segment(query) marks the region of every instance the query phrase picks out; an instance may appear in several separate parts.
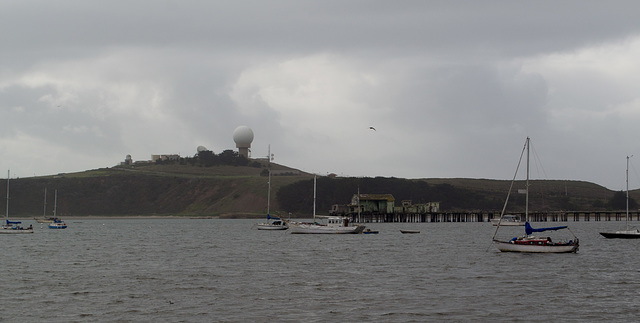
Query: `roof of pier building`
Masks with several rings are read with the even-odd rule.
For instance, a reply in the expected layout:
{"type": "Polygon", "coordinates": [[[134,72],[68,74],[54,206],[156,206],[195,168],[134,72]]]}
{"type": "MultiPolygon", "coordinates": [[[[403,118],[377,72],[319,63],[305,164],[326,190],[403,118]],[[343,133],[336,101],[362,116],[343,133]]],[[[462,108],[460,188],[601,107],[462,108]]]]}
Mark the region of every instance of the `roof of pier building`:
{"type": "Polygon", "coordinates": [[[361,204],[364,201],[383,201],[395,203],[395,199],[392,194],[354,194],[351,200],[352,204],[358,204],[358,196],[361,204]]]}

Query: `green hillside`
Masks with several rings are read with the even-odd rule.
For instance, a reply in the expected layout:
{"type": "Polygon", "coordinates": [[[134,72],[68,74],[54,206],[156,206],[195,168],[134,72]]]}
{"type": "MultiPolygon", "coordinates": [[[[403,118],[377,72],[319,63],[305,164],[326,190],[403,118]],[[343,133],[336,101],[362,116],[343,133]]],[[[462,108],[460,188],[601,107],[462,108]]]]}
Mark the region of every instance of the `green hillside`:
{"type": "MultiPolygon", "coordinates": [[[[265,161],[251,160],[248,166],[232,166],[216,165],[208,167],[183,163],[122,166],[51,176],[11,179],[10,215],[23,217],[40,216],[44,214],[44,192],[47,188],[47,215],[53,212],[53,190],[58,190],[58,216],[112,216],[153,215],[244,217],[262,217],[266,214],[268,182],[265,161]]],[[[397,206],[401,200],[411,200],[415,203],[440,202],[442,211],[478,210],[498,210],[502,208],[511,181],[480,179],[429,179],[413,180],[394,178],[339,178],[319,177],[317,184],[317,214],[327,214],[332,204],[347,204],[356,192],[375,194],[391,193],[395,198],[397,206]]],[[[608,204],[616,193],[596,184],[578,181],[549,181],[531,181],[530,202],[531,210],[600,210],[620,208],[608,204]]],[[[311,217],[313,200],[313,176],[282,165],[273,164],[271,214],[311,217]]],[[[510,210],[519,211],[524,203],[524,195],[513,192],[510,210]]],[[[0,194],[6,197],[6,179],[0,182],[0,194]]],[[[524,188],[524,183],[520,182],[514,188],[524,188]]],[[[632,192],[632,197],[638,198],[638,192],[632,192]]]]}

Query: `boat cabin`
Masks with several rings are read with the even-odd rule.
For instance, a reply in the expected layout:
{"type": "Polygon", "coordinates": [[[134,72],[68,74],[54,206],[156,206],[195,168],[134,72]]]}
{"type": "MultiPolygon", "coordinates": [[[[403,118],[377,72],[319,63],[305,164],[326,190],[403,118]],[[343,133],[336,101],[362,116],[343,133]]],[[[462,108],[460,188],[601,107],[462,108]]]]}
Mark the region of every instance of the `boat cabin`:
{"type": "Polygon", "coordinates": [[[348,227],[350,222],[349,218],[343,217],[342,217],[331,216],[327,217],[327,226],[342,227],[348,227]]]}
{"type": "Polygon", "coordinates": [[[512,239],[512,243],[516,244],[525,245],[551,245],[552,243],[550,236],[545,238],[524,239],[514,238],[512,239]]]}

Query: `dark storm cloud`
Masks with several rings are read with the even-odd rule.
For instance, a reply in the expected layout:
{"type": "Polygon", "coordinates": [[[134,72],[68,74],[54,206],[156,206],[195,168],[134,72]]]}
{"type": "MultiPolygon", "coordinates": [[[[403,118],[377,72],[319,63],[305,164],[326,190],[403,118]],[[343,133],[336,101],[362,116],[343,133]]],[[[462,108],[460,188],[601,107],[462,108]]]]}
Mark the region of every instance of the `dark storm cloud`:
{"type": "Polygon", "coordinates": [[[156,153],[194,154],[198,144],[216,151],[235,148],[230,136],[237,125],[248,124],[256,134],[252,150],[256,156],[264,156],[270,143],[280,162],[309,171],[361,176],[509,178],[513,155],[517,155],[525,136],[532,136],[541,153],[547,152],[551,178],[584,179],[619,189],[618,172],[606,173],[603,168],[615,168],[615,161],[640,149],[633,141],[640,103],[634,87],[640,67],[635,58],[640,50],[640,25],[635,14],[639,6],[633,1],[586,3],[582,1],[535,2],[527,1],[322,1],[227,2],[195,1],[113,1],[101,3],[81,1],[4,1],[0,9],[0,29],[11,32],[0,33],[0,115],[8,124],[0,130],[0,141],[8,164],[23,165],[22,173],[55,173],[115,165],[128,154],[141,161],[156,153]],[[21,156],[32,153],[50,161],[45,165],[27,162],[21,156]]]}

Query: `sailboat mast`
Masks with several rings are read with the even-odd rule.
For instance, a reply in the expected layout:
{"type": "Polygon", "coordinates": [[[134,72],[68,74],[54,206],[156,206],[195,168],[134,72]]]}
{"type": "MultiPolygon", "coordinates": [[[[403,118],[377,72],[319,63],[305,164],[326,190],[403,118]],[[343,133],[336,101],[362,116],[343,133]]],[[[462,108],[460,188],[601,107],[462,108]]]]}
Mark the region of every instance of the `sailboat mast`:
{"type": "Polygon", "coordinates": [[[528,136],[526,140],[527,153],[526,174],[526,194],[525,215],[525,221],[529,221],[528,213],[529,201],[529,177],[530,167],[529,163],[530,147],[530,139],[528,136]]]}
{"type": "Polygon", "coordinates": [[[360,198],[360,194],[359,187],[358,185],[357,198],[357,202],[358,206],[357,204],[358,210],[358,220],[360,223],[361,219],[361,213],[360,198]]]}
{"type": "Polygon", "coordinates": [[[315,223],[316,213],[316,175],[314,175],[314,185],[313,202],[313,219],[315,223]]]}
{"type": "Polygon", "coordinates": [[[626,223],[627,229],[628,231],[629,212],[629,179],[628,174],[629,164],[629,160],[630,156],[627,156],[626,175],[626,223]]]}
{"type": "Polygon", "coordinates": [[[47,217],[46,216],[46,212],[47,206],[46,208],[47,193],[47,189],[45,186],[44,195],[44,205],[43,216],[47,217]]]}
{"type": "Polygon", "coordinates": [[[55,190],[54,207],[54,218],[56,217],[57,211],[57,190],[55,190]]]}
{"type": "Polygon", "coordinates": [[[271,160],[270,145],[268,147],[268,157],[267,155],[268,161],[268,196],[267,215],[271,214],[270,213],[270,202],[271,182],[271,169],[270,162],[271,160]]]}
{"type": "Polygon", "coordinates": [[[8,222],[9,204],[9,197],[10,199],[9,192],[9,186],[10,174],[10,170],[8,170],[7,181],[7,192],[6,201],[7,199],[6,206],[6,219],[8,222]]]}

